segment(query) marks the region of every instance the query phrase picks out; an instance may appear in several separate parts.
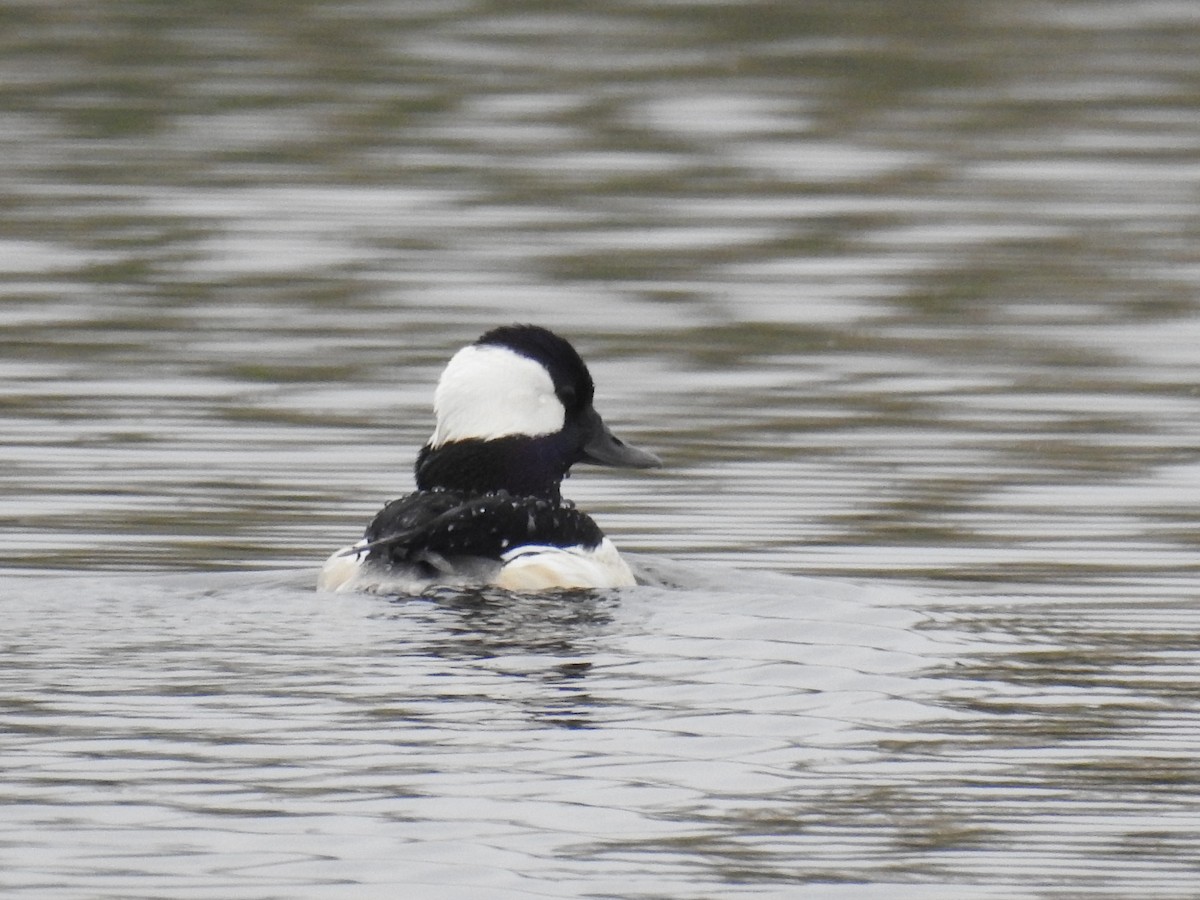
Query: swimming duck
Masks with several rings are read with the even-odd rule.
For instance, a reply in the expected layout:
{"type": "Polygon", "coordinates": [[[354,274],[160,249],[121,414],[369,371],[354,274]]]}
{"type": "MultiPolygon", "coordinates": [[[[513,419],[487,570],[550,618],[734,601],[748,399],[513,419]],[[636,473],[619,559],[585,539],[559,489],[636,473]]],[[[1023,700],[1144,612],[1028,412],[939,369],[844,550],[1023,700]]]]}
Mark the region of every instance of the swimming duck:
{"type": "Polygon", "coordinates": [[[593,406],[594,384],[586,365],[568,341],[539,325],[512,325],[492,329],[454,355],[440,377],[434,396],[435,429],[415,461],[416,491],[385,505],[369,524],[362,540],[331,555],[319,575],[318,589],[415,592],[433,585],[491,585],[518,591],[629,586],[636,583],[631,569],[594,521],[561,496],[561,483],[576,462],[627,468],[650,468],[662,465],[655,454],[625,444],[611,432],[593,406]]]}

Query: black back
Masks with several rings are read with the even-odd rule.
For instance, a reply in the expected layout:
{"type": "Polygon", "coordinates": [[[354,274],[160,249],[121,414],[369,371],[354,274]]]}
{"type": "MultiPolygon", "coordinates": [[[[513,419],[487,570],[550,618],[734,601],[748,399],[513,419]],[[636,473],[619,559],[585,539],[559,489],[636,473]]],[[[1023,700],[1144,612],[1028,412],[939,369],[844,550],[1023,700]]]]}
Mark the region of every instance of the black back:
{"type": "Polygon", "coordinates": [[[516,496],[504,491],[481,495],[449,490],[417,491],[389,503],[375,516],[366,531],[369,552],[368,559],[390,564],[431,562],[439,569],[445,560],[457,557],[473,557],[497,560],[507,550],[527,544],[596,547],[604,536],[593,520],[569,504],[532,496],[516,496]]]}

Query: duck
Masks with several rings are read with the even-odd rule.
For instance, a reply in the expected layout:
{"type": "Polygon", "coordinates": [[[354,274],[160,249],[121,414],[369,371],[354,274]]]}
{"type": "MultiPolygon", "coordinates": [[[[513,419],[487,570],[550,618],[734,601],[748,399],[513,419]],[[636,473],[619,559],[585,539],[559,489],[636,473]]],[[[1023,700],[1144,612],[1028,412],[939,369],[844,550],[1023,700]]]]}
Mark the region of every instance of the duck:
{"type": "Polygon", "coordinates": [[[386,504],[370,521],[361,540],[330,555],[318,577],[319,591],[418,593],[435,586],[492,586],[518,592],[629,587],[637,583],[633,571],[595,521],[562,496],[561,486],[574,464],[585,463],[615,468],[648,469],[662,466],[659,456],[621,441],[593,407],[595,386],[586,364],[568,340],[541,326],[515,323],[490,330],[451,356],[436,385],[433,402],[435,424],[432,435],[417,455],[414,469],[416,490],[386,504]]]}

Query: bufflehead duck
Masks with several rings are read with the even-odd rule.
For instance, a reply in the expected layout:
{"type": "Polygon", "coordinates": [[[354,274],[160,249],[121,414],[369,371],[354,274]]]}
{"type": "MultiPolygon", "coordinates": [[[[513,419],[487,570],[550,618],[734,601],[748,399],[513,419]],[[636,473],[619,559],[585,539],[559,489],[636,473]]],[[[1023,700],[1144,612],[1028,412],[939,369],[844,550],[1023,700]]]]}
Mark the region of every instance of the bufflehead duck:
{"type": "Polygon", "coordinates": [[[416,491],[385,505],[368,526],[363,540],[330,556],[319,577],[318,589],[414,592],[435,584],[468,585],[488,584],[513,590],[620,587],[636,584],[631,570],[593,520],[560,496],[561,483],[574,463],[585,462],[614,467],[649,468],[662,465],[656,455],[625,444],[611,432],[593,407],[594,384],[585,363],[567,341],[543,327],[516,324],[493,329],[451,357],[434,393],[435,429],[415,461],[416,491]]]}

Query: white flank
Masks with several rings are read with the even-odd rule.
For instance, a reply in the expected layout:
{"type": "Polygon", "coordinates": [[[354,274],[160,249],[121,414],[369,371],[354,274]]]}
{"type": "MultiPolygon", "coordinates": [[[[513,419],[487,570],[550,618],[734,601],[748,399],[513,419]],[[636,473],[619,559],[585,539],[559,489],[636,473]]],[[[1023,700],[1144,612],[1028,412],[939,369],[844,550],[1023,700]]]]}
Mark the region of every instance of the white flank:
{"type": "Polygon", "coordinates": [[[516,548],[504,555],[503,562],[490,572],[473,572],[469,569],[460,574],[438,577],[419,575],[417,569],[364,566],[367,553],[362,547],[366,540],[336,552],[325,563],[318,578],[317,590],[340,593],[351,591],[406,594],[416,594],[435,584],[459,585],[490,584],[512,591],[529,592],[557,589],[601,589],[635,586],[635,577],[610,540],[606,538],[594,549],[577,547],[567,548],[544,545],[527,545],[516,548]],[[358,548],[361,552],[342,555],[358,548]]]}
{"type": "Polygon", "coordinates": [[[489,440],[514,435],[536,436],[554,433],[562,428],[565,420],[565,410],[555,393],[552,379],[543,366],[504,347],[489,345],[470,345],[460,350],[452,357],[440,378],[434,397],[436,425],[430,444],[435,448],[449,442],[471,439],[489,440]]]}
{"type": "Polygon", "coordinates": [[[366,556],[366,549],[351,555],[344,554],[366,543],[364,538],[355,545],[337,551],[327,559],[318,577],[317,588],[321,591],[344,591],[356,589],[356,581],[366,556]]]}
{"type": "Polygon", "coordinates": [[[535,591],[559,588],[609,588],[634,586],[636,581],[631,571],[609,539],[605,538],[596,548],[592,549],[529,545],[516,548],[504,555],[505,565],[491,581],[497,586],[513,591],[535,591]]]}

